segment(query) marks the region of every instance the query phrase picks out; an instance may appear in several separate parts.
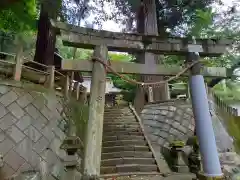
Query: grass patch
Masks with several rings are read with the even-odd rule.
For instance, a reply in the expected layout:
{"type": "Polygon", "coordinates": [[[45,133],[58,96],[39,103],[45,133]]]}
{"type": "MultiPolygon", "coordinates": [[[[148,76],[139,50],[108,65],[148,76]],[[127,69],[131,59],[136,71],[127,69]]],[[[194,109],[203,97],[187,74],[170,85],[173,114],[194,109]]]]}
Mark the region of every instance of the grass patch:
{"type": "Polygon", "coordinates": [[[70,100],[63,99],[64,110],[63,111],[65,114],[65,118],[68,123],[70,119],[71,120],[72,120],[76,129],[76,135],[80,137],[83,142],[84,142],[85,136],[85,132],[87,129],[87,125],[89,114],[89,108],[87,104],[83,104],[80,102],[72,98],[70,98],[70,100]]]}
{"type": "Polygon", "coordinates": [[[229,134],[231,136],[234,138],[234,145],[235,149],[239,154],[240,152],[240,117],[234,116],[229,114],[218,108],[217,110],[220,115],[225,122],[223,123],[225,123],[227,127],[226,127],[229,134]]]}

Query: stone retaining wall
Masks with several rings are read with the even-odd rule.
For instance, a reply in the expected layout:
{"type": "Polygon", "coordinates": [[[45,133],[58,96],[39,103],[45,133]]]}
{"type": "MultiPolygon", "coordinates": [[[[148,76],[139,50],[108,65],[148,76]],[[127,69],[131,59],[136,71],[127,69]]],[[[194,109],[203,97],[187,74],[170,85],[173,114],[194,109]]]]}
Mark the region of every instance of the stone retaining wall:
{"type": "Polygon", "coordinates": [[[38,90],[27,90],[20,87],[17,87],[5,85],[0,85],[0,153],[3,157],[4,166],[1,170],[3,174],[4,178],[13,176],[26,171],[32,170],[39,171],[44,169],[48,171],[50,176],[57,178],[61,177],[62,173],[64,172],[63,161],[66,156],[64,151],[59,148],[65,136],[64,130],[66,122],[63,119],[60,114],[62,110],[61,98],[51,93],[36,92],[38,90]]]}
{"type": "Polygon", "coordinates": [[[170,102],[166,102],[157,104],[150,104],[146,105],[141,113],[141,119],[143,123],[146,134],[150,140],[153,147],[157,155],[161,158],[162,156],[161,152],[163,146],[167,147],[173,140],[181,140],[186,141],[188,137],[193,135],[194,127],[194,120],[191,105],[188,101],[177,101],[173,102],[169,101],[170,102]]]}

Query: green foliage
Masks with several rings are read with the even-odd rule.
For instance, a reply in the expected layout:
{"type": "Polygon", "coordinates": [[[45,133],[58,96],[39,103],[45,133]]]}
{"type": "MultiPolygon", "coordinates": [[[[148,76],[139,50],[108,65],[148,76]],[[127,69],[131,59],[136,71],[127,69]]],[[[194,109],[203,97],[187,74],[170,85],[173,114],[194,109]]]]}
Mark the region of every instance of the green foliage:
{"type": "MultiPolygon", "coordinates": [[[[123,96],[123,98],[125,101],[132,102],[135,96],[136,85],[130,84],[127,82],[126,82],[119,77],[115,75],[111,74],[107,75],[112,78],[114,86],[122,90],[123,96]]],[[[123,61],[131,63],[131,62],[133,59],[134,58],[130,55],[121,53],[109,53],[109,58],[113,61],[123,61]]],[[[124,75],[128,78],[132,79],[136,79],[136,76],[134,75],[124,75]]]]}
{"type": "Polygon", "coordinates": [[[7,9],[0,10],[0,30],[5,31],[16,32],[20,32],[32,29],[36,27],[37,12],[36,5],[36,0],[22,0],[12,5],[7,9]]]}

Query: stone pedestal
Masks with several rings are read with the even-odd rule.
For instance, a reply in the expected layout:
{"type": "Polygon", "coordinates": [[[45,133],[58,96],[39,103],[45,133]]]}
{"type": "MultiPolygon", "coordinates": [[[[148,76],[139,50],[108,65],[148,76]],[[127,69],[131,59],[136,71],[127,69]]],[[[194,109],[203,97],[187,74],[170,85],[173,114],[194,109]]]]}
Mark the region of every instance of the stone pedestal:
{"type": "Polygon", "coordinates": [[[188,166],[185,163],[182,157],[183,157],[183,153],[184,153],[183,151],[184,143],[179,142],[175,142],[171,144],[171,155],[173,159],[173,165],[172,167],[173,171],[182,173],[186,173],[189,172],[188,166]]]}

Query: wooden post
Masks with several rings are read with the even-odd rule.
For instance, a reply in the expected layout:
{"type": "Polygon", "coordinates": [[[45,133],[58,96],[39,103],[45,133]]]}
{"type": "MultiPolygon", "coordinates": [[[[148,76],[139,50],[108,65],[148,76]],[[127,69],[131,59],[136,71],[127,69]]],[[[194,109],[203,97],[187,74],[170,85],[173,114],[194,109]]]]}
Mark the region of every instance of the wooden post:
{"type": "Polygon", "coordinates": [[[208,86],[206,82],[205,85],[207,96],[209,92],[208,90],[208,86]]]}
{"type": "Polygon", "coordinates": [[[55,66],[48,66],[47,71],[49,74],[47,77],[45,85],[49,88],[52,89],[54,89],[55,79],[55,66]]]}
{"type": "Polygon", "coordinates": [[[73,84],[74,76],[74,72],[71,72],[71,77],[70,82],[69,93],[71,94],[74,88],[74,82],[73,84]]]}
{"type": "Polygon", "coordinates": [[[171,94],[168,82],[165,83],[166,93],[166,100],[170,100],[171,98],[171,94]]]}
{"type": "Polygon", "coordinates": [[[79,98],[80,89],[80,85],[78,81],[76,85],[76,91],[75,89],[76,95],[76,100],[80,99],[79,98]]]}
{"type": "Polygon", "coordinates": [[[69,88],[70,82],[70,78],[67,72],[66,76],[64,88],[64,94],[65,98],[67,98],[68,100],[69,96],[69,88]]]}
{"type": "Polygon", "coordinates": [[[79,101],[84,104],[86,103],[87,99],[87,88],[86,88],[83,86],[81,86],[81,90],[79,96],[79,101]]]}
{"type": "Polygon", "coordinates": [[[148,102],[153,102],[153,89],[150,85],[148,88],[148,102]]]}
{"type": "MultiPolygon", "coordinates": [[[[106,78],[106,70],[103,64],[97,61],[93,63],[92,77],[90,93],[89,113],[89,117],[88,124],[85,139],[85,145],[84,164],[84,168],[83,177],[86,179],[91,179],[98,178],[100,174],[101,153],[102,147],[102,140],[103,122],[104,108],[105,100],[106,78]]],[[[108,53],[107,46],[101,45],[95,48],[94,52],[94,56],[100,58],[106,62],[108,53]]]]}
{"type": "Polygon", "coordinates": [[[16,64],[15,65],[13,77],[15,79],[13,80],[20,81],[21,77],[22,69],[22,58],[23,48],[21,43],[18,47],[17,54],[16,52],[15,60],[16,64]]]}

